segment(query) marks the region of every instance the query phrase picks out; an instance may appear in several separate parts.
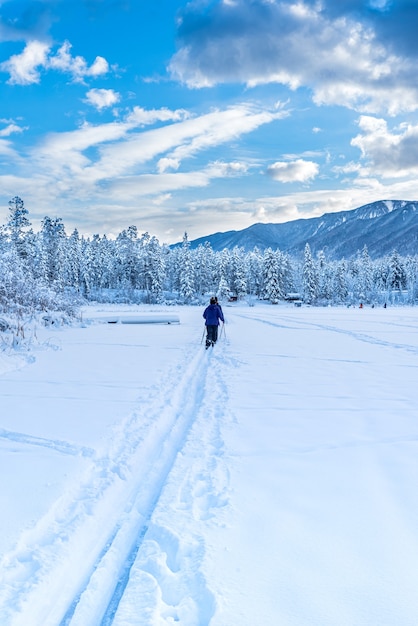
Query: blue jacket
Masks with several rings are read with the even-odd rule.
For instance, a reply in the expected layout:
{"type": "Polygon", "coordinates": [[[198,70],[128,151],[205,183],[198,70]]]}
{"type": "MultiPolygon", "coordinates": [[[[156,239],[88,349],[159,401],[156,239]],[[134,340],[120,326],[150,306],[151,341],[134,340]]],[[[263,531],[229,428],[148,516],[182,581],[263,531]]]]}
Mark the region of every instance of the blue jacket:
{"type": "Polygon", "coordinates": [[[219,319],[224,323],[224,317],[221,309],[217,304],[212,304],[207,307],[203,313],[203,317],[205,318],[205,325],[210,326],[215,326],[219,325],[219,319]]]}

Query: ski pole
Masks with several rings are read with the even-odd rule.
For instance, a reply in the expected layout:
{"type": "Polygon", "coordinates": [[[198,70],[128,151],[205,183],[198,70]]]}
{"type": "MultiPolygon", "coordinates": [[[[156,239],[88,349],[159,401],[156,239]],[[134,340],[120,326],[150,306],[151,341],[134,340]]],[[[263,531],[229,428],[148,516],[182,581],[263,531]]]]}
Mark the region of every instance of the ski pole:
{"type": "Polygon", "coordinates": [[[221,331],[221,337],[223,332],[224,338],[226,341],[226,335],[225,324],[223,321],[221,331]]]}
{"type": "Polygon", "coordinates": [[[203,332],[201,340],[201,345],[203,342],[203,341],[205,334],[206,326],[204,326],[203,332]]]}

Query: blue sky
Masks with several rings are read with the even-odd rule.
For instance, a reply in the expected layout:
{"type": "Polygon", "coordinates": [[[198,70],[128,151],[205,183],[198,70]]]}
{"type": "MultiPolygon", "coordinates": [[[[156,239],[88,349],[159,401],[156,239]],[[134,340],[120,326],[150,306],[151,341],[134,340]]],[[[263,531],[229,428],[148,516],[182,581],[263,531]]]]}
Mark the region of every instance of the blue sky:
{"type": "Polygon", "coordinates": [[[244,228],[256,222],[282,222],[356,207],[380,199],[418,200],[418,84],[416,80],[418,4],[415,0],[181,0],[0,0],[0,222],[7,221],[9,199],[17,195],[23,199],[36,231],[45,215],[62,218],[68,235],[76,226],[81,233],[115,235],[132,224],[168,243],[180,241],[185,230],[191,239],[220,231],[244,228]]]}

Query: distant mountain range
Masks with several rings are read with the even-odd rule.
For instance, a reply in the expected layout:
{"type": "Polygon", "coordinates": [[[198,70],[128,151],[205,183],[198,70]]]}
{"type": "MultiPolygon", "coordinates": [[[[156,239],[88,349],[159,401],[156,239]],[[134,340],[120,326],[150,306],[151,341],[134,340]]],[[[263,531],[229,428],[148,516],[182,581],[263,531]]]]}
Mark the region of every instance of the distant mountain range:
{"type": "Polygon", "coordinates": [[[191,248],[196,248],[199,244],[210,243],[213,250],[220,251],[226,248],[230,249],[237,246],[249,251],[256,247],[262,251],[269,247],[286,252],[293,256],[299,256],[308,242],[314,256],[323,249],[328,259],[351,258],[366,245],[371,258],[377,258],[390,254],[395,248],[402,256],[418,254],[418,201],[383,200],[362,206],[353,210],[334,213],[328,213],[316,218],[302,219],[276,224],[268,224],[258,223],[239,231],[220,232],[191,241],[191,248]]]}

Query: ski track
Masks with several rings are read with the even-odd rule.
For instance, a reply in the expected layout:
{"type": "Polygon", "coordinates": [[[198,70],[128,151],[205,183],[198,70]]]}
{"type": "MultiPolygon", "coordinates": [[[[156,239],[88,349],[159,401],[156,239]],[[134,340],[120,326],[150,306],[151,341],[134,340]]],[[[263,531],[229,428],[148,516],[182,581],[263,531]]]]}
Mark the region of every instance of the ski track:
{"type": "MultiPolygon", "coordinates": [[[[117,426],[105,449],[96,452],[85,474],[66,492],[34,527],[23,534],[15,550],[5,556],[1,564],[0,597],[0,623],[9,626],[106,626],[112,624],[129,582],[131,570],[150,530],[150,521],[164,487],[196,419],[212,415],[212,424],[219,411],[222,394],[214,405],[212,395],[208,398],[207,381],[210,361],[217,355],[203,353],[194,346],[187,351],[183,358],[138,409],[117,426]],[[206,415],[202,416],[198,407],[205,407],[206,415]],[[92,546],[92,536],[97,539],[92,546]]],[[[192,509],[194,516],[209,517],[211,506],[221,506],[225,500],[214,495],[208,472],[201,470],[198,493],[194,490],[195,477],[186,477],[182,490],[184,507],[192,509]]],[[[3,431],[0,436],[20,442],[51,447],[65,453],[92,455],[91,449],[76,449],[69,444],[3,431]]],[[[203,610],[210,614],[213,609],[209,593],[199,572],[194,571],[194,605],[199,607],[199,601],[205,598],[203,610]]],[[[161,545],[170,533],[152,524],[151,542],[158,534],[161,545]]],[[[206,463],[211,450],[221,448],[218,431],[204,456],[206,463]]],[[[189,547],[189,560],[195,561],[202,546],[189,547]]],[[[207,616],[202,615],[202,624],[207,623],[207,616]]]]}
{"type": "Polygon", "coordinates": [[[95,450],[91,448],[70,443],[65,441],[49,439],[12,431],[0,428],[0,439],[4,439],[5,441],[29,445],[44,447],[54,451],[69,455],[90,457],[94,456],[95,450]]]}
{"type": "Polygon", "coordinates": [[[281,318],[285,323],[281,323],[243,314],[235,314],[239,317],[244,318],[250,321],[253,321],[279,328],[292,329],[298,329],[301,325],[306,326],[313,327],[319,330],[323,330],[351,336],[352,338],[369,344],[392,348],[403,350],[414,354],[418,354],[418,347],[405,344],[399,344],[379,339],[363,333],[359,333],[332,326],[311,322],[305,320],[296,320],[293,318],[287,318],[281,315],[281,318]],[[292,326],[285,324],[287,320],[292,323],[292,326]],[[299,326],[294,326],[295,322],[299,324],[299,326]]]}
{"type": "Polygon", "coordinates": [[[203,397],[182,453],[177,458],[131,569],[129,583],[114,615],[110,610],[108,620],[103,621],[101,626],[128,626],[134,623],[138,626],[179,623],[189,626],[207,626],[215,613],[216,603],[200,569],[204,559],[205,549],[201,536],[196,533],[196,526],[222,523],[222,512],[229,503],[229,476],[224,455],[222,428],[225,421],[229,420],[227,387],[225,383],[225,363],[224,346],[209,351],[206,357],[213,366],[208,369],[203,397]],[[178,534],[179,527],[183,533],[178,534]]]}

